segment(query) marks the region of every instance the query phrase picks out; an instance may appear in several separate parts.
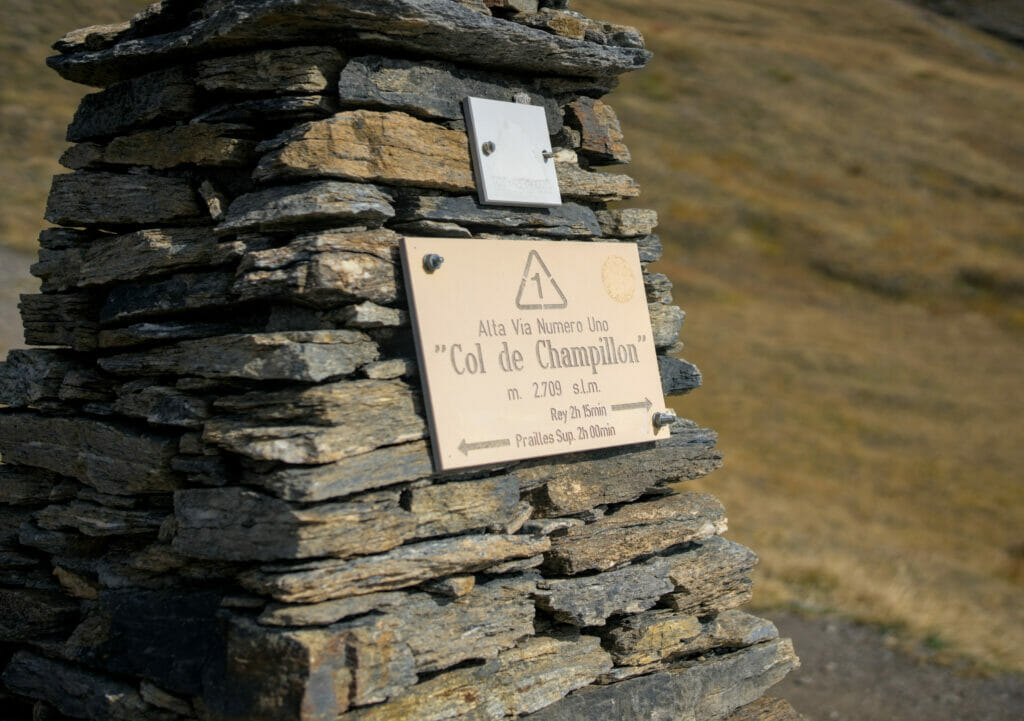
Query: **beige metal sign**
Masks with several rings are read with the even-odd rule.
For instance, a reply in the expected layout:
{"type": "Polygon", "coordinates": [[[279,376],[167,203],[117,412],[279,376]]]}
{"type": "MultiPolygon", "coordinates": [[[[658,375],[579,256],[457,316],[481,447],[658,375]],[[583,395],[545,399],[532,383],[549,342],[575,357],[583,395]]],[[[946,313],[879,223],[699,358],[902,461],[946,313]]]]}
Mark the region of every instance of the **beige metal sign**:
{"type": "Polygon", "coordinates": [[[655,425],[654,414],[665,409],[637,248],[628,243],[429,238],[404,238],[402,244],[403,262],[425,390],[437,469],[443,470],[655,440],[669,435],[669,429],[655,425]]]}

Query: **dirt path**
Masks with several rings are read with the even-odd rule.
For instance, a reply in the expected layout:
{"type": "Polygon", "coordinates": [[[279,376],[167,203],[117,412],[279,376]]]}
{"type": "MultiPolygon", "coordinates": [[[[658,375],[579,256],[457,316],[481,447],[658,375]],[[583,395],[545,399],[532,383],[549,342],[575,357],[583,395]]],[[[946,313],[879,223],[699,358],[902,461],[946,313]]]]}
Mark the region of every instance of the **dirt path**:
{"type": "Polygon", "coordinates": [[[1024,677],[1011,675],[988,678],[964,676],[949,667],[923,663],[889,647],[883,635],[874,629],[831,618],[810,618],[778,612],[764,612],[764,616],[774,621],[783,635],[792,638],[803,665],[769,693],[787,700],[810,721],[1022,721],[1024,717],[1024,677]]]}
{"type": "Polygon", "coordinates": [[[29,275],[29,267],[36,260],[33,255],[12,250],[0,245],[0,360],[6,359],[7,351],[12,348],[24,347],[20,316],[17,307],[19,294],[38,292],[38,280],[29,275]]]}

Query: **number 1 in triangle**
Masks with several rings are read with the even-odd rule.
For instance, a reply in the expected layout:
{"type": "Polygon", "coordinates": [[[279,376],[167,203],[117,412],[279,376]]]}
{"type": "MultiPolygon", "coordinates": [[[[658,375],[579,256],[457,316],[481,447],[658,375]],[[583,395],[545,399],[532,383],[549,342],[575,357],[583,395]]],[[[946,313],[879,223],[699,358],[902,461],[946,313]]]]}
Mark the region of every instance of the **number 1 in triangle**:
{"type": "Polygon", "coordinates": [[[516,301],[516,306],[522,310],[549,310],[567,308],[567,299],[536,250],[531,250],[524,269],[522,279],[516,301]]]}

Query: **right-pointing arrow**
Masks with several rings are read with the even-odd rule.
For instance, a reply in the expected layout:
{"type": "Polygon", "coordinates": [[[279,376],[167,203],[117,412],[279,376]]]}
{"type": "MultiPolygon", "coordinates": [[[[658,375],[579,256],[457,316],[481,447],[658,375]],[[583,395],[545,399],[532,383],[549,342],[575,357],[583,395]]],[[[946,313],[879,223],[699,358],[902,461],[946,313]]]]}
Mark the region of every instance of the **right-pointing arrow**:
{"type": "Polygon", "coordinates": [[[611,405],[612,411],[616,411],[635,410],[640,409],[649,410],[653,404],[646,396],[643,401],[623,404],[615,404],[611,405]]]}
{"type": "Polygon", "coordinates": [[[472,451],[496,448],[505,447],[511,445],[510,439],[501,439],[481,442],[469,443],[463,438],[458,447],[461,452],[465,455],[472,451]]]}

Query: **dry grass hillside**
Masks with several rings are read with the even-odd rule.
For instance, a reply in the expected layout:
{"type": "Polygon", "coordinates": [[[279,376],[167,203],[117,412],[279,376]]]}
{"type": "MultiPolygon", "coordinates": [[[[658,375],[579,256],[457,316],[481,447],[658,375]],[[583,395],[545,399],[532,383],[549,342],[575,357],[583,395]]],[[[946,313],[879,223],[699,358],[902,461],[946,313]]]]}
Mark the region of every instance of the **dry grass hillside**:
{"type": "MultiPolygon", "coordinates": [[[[972,658],[978,665],[1024,670],[1024,489],[1024,440],[1019,422],[1024,364],[1024,51],[920,8],[890,0],[572,0],[587,15],[640,26],[656,56],[648,69],[627,77],[610,101],[618,111],[635,160],[629,171],[646,189],[640,205],[659,209],[667,253],[659,268],[675,280],[677,301],[688,311],[686,357],[704,370],[706,387],[673,403],[679,412],[719,430],[727,466],[700,484],[725,500],[734,538],[755,548],[762,557],[757,602],[846,615],[886,626],[937,653],[972,658]]],[[[0,244],[32,247],[49,183],[76,98],[88,90],[65,83],[42,65],[49,43],[68,28],[122,19],[146,3],[138,0],[6,0],[0,42],[0,244]]]]}
{"type": "Polygon", "coordinates": [[[675,280],[677,300],[688,312],[685,356],[703,369],[706,387],[674,402],[677,410],[718,430],[727,465],[700,485],[721,496],[730,512],[731,536],[754,547],[762,557],[757,602],[839,613],[887,627],[941,655],[970,657],[980,665],[1024,670],[1024,483],[1024,436],[1020,420],[1024,375],[1024,51],[972,29],[895,0],[848,3],[811,0],[646,0],[642,2],[579,0],[575,6],[592,15],[639,25],[656,55],[646,71],[627,77],[613,98],[636,161],[631,171],[646,190],[640,204],[658,209],[669,250],[660,268],[675,280]]]}

